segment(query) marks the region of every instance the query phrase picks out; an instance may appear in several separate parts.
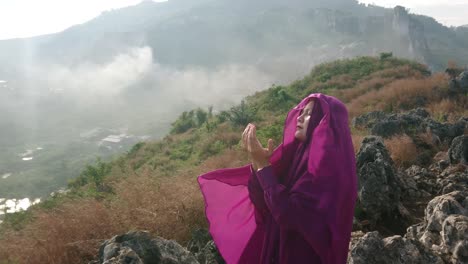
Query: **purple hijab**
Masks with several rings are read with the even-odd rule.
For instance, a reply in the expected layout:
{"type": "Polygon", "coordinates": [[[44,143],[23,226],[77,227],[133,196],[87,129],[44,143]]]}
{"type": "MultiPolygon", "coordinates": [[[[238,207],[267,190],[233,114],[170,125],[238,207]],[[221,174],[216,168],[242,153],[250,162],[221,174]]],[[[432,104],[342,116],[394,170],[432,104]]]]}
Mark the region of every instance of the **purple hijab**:
{"type": "Polygon", "coordinates": [[[283,136],[283,143],[275,149],[270,159],[272,165],[254,173],[249,165],[238,168],[217,170],[199,176],[198,181],[205,200],[205,211],[209,226],[209,230],[221,254],[227,263],[292,263],[304,256],[310,259],[303,259],[301,263],[346,263],[354,213],[354,207],[357,196],[357,180],[354,153],[348,121],[348,114],[344,104],[334,97],[316,93],[308,96],[289,112],[286,119],[283,136]],[[306,142],[298,142],[295,138],[297,119],[302,110],[311,99],[316,99],[309,123],[306,142]]]}

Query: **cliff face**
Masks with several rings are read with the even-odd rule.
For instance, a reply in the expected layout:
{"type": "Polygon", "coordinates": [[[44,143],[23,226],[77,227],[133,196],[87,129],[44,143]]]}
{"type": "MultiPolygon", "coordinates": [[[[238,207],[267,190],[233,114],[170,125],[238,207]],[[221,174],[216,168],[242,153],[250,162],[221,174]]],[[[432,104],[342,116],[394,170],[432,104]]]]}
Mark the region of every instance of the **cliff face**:
{"type": "Polygon", "coordinates": [[[422,62],[427,63],[426,58],[428,58],[429,52],[427,41],[425,36],[424,29],[423,25],[416,20],[411,17],[408,12],[403,6],[398,6],[394,8],[392,19],[392,28],[401,41],[407,43],[407,49],[411,57],[412,57],[422,62]]]}
{"type": "MultiPolygon", "coordinates": [[[[379,52],[392,51],[396,55],[416,59],[442,69],[447,60],[457,58],[468,64],[468,54],[463,55],[463,41],[468,42],[468,37],[460,36],[453,36],[456,30],[462,36],[462,26],[455,30],[444,27],[428,17],[411,15],[403,6],[392,9],[357,4],[354,0],[313,1],[299,0],[286,1],[275,0],[271,1],[261,0],[253,2],[244,0],[234,2],[206,0],[193,1],[178,0],[161,3],[144,2],[137,6],[106,12],[91,21],[47,37],[8,41],[0,41],[0,57],[5,65],[0,65],[0,73],[7,70],[2,68],[17,69],[17,61],[12,54],[21,54],[20,46],[27,46],[31,52],[31,56],[39,61],[75,65],[83,61],[94,61],[102,63],[125,51],[128,47],[149,46],[157,53],[157,60],[162,64],[177,67],[192,65],[208,67],[231,63],[255,63],[261,58],[283,56],[285,61],[298,59],[291,54],[302,53],[296,57],[312,60],[305,55],[307,48],[320,46],[337,47],[315,53],[311,58],[324,54],[329,59],[359,55],[374,55],[379,52]],[[354,43],[354,48],[344,52],[340,51],[340,46],[354,43]],[[432,50],[439,50],[440,54],[433,56],[432,50]]],[[[310,65],[306,65],[304,71],[310,70],[310,65]]],[[[269,65],[278,63],[270,60],[269,65]]]]}

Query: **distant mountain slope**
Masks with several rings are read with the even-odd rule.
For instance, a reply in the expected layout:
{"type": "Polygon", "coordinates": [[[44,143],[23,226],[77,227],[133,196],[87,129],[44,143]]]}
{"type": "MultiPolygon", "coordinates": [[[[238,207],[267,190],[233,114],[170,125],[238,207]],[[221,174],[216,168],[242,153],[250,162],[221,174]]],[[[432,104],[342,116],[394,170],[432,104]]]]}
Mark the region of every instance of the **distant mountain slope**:
{"type": "Polygon", "coordinates": [[[0,41],[0,59],[5,62],[0,68],[0,74],[5,71],[6,66],[21,70],[17,58],[26,56],[23,49],[27,48],[30,62],[48,62],[72,65],[84,61],[104,62],[131,47],[149,46],[153,49],[155,60],[164,65],[183,67],[190,65],[213,67],[229,63],[255,64],[263,69],[282,75],[284,80],[292,80],[306,73],[313,64],[329,59],[358,55],[375,54],[382,51],[393,51],[395,55],[417,59],[441,70],[449,59],[456,59],[463,63],[468,62],[468,52],[462,48],[468,46],[468,34],[445,27],[428,17],[411,15],[402,7],[391,9],[360,5],[353,0],[315,1],[296,0],[292,1],[255,1],[201,0],[195,1],[171,0],[161,3],[145,1],[138,5],[106,12],[86,23],[72,27],[63,32],[45,37],[17,40],[0,41]],[[294,66],[290,71],[269,69],[271,64],[294,66]]]}
{"type": "MultiPolygon", "coordinates": [[[[52,142],[59,144],[58,149],[65,149],[75,141],[82,143],[79,134],[99,127],[110,129],[128,129],[131,134],[161,136],[170,129],[171,122],[182,112],[193,108],[213,106],[216,111],[223,111],[240,102],[243,97],[276,85],[283,85],[308,74],[314,65],[339,58],[361,55],[377,55],[382,52],[392,52],[395,57],[411,58],[429,65],[430,70],[444,68],[448,60],[456,60],[460,66],[468,64],[468,28],[447,28],[428,17],[409,14],[403,6],[392,9],[358,4],[353,0],[174,0],[160,3],[145,1],[137,5],[106,12],[86,23],[74,26],[60,33],[25,39],[16,39],[0,41],[0,121],[0,149],[4,150],[3,155],[13,159],[27,146],[52,142]]],[[[48,175],[58,178],[63,176],[58,169],[48,175]]],[[[40,166],[50,166],[45,162],[40,166]]]]}

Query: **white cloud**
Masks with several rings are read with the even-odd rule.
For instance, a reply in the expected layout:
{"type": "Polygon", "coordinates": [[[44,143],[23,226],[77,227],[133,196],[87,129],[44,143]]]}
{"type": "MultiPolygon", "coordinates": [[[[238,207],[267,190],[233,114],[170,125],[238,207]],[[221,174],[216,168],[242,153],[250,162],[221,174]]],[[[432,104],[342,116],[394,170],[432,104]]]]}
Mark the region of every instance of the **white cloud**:
{"type": "Polygon", "coordinates": [[[182,109],[183,105],[200,106],[206,107],[212,105],[222,109],[237,103],[246,96],[260,90],[267,88],[278,80],[254,66],[233,64],[220,66],[216,69],[209,69],[198,67],[190,67],[182,69],[176,69],[162,65],[153,60],[153,50],[149,47],[142,48],[131,48],[125,53],[119,54],[106,64],[99,64],[87,62],[71,67],[60,65],[35,65],[32,75],[35,80],[41,80],[41,86],[56,94],[63,95],[67,98],[73,98],[85,107],[89,104],[110,104],[123,103],[126,97],[121,95],[126,92],[132,94],[132,89],[144,89],[143,101],[148,100],[153,102],[160,107],[164,106],[171,109],[182,109]]]}
{"type": "Polygon", "coordinates": [[[130,85],[138,81],[151,70],[152,64],[152,50],[148,47],[143,48],[135,48],[131,49],[126,53],[118,55],[110,62],[104,65],[91,63],[84,63],[72,68],[59,65],[42,65],[36,74],[41,79],[45,80],[47,88],[53,91],[63,91],[81,96],[92,97],[112,97],[119,94],[123,90],[130,85]]]}

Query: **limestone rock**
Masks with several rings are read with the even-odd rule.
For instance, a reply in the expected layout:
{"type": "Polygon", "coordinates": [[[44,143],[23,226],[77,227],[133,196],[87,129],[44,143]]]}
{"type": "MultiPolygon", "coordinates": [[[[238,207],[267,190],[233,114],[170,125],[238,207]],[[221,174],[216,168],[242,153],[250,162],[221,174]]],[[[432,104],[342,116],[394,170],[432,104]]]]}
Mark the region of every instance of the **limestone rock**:
{"type": "Polygon", "coordinates": [[[104,242],[101,246],[99,252],[99,261],[93,263],[112,264],[194,264],[198,264],[198,262],[192,254],[184,248],[174,241],[157,237],[153,239],[147,231],[134,231],[123,235],[116,236],[104,242]]]}
{"type": "Polygon", "coordinates": [[[378,232],[374,231],[366,234],[353,246],[350,253],[349,262],[351,264],[372,264],[383,263],[402,264],[406,263],[425,264],[443,264],[443,260],[433,252],[425,248],[416,242],[397,235],[385,238],[382,238],[378,232]]]}
{"type": "Polygon", "coordinates": [[[382,220],[384,215],[391,215],[398,210],[400,195],[399,183],[395,172],[391,158],[380,137],[370,136],[364,138],[361,148],[357,155],[357,166],[359,181],[358,196],[359,198],[358,205],[366,214],[369,220],[375,222],[382,220]]]}
{"type": "Polygon", "coordinates": [[[414,200],[420,198],[427,198],[435,196],[438,193],[439,189],[437,185],[437,175],[425,168],[415,165],[413,165],[404,171],[397,173],[400,180],[402,192],[402,198],[414,200]]]}
{"type": "Polygon", "coordinates": [[[448,123],[441,123],[432,119],[427,111],[422,108],[417,108],[401,114],[386,114],[381,111],[367,113],[353,119],[353,126],[366,128],[370,130],[371,134],[386,138],[401,134],[405,134],[413,136],[419,133],[429,132],[432,138],[433,143],[445,143],[450,144],[454,138],[463,134],[468,125],[468,121],[465,117],[452,124],[448,123]]]}
{"type": "Polygon", "coordinates": [[[463,135],[457,137],[453,139],[452,143],[448,152],[449,159],[451,164],[456,164],[460,163],[468,165],[468,135],[463,135]]]}
{"type": "Polygon", "coordinates": [[[442,257],[446,263],[468,263],[468,192],[458,191],[439,196],[430,201],[425,212],[425,222],[408,228],[405,238],[421,242],[427,248],[432,250],[442,257]]]}

